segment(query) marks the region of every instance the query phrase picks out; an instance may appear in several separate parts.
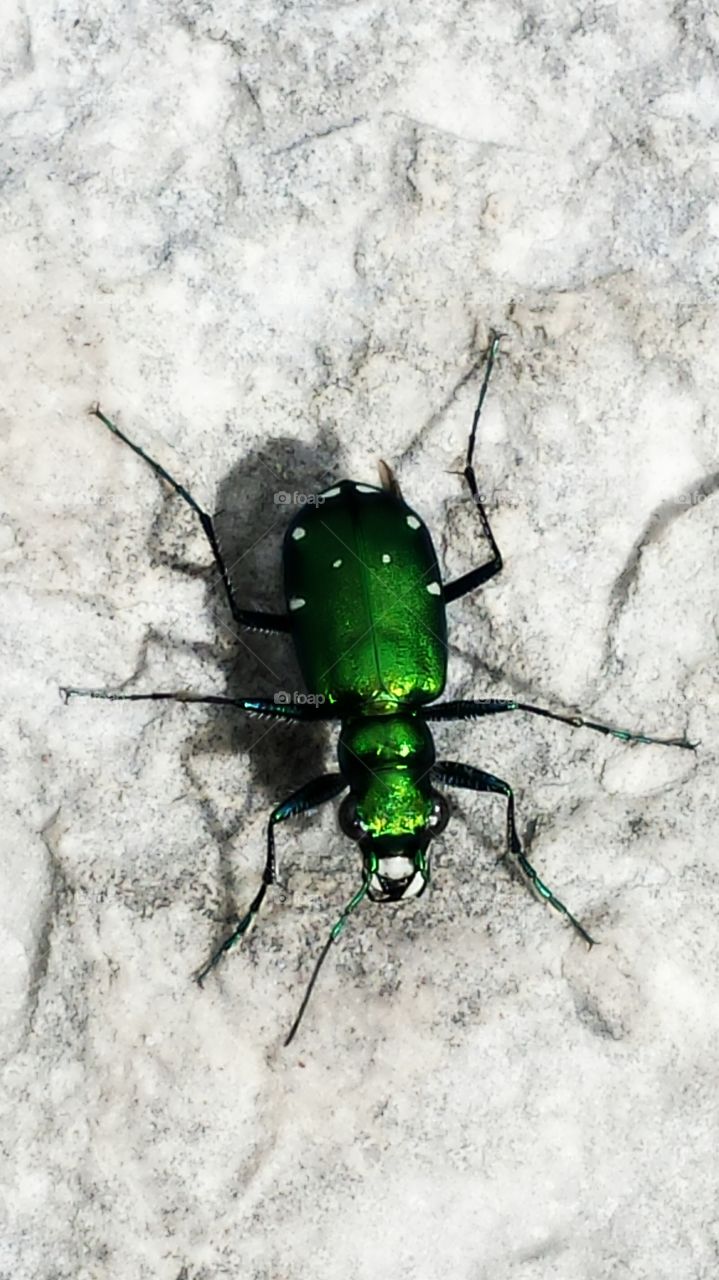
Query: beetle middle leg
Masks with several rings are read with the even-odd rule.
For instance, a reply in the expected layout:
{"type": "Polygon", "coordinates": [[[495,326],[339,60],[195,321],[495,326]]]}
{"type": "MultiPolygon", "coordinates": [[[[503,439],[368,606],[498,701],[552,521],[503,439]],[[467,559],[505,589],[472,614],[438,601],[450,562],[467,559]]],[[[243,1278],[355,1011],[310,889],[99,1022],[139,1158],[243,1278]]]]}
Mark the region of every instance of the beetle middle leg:
{"type": "Polygon", "coordinates": [[[347,788],[347,782],[340,773],[330,773],[309,781],[273,809],[268,820],[266,860],[260,887],[247,912],[238,922],[237,926],[214,953],[202,969],[195,976],[200,986],[204,979],[218,963],[222,957],[251,927],[260,909],[268,887],[276,882],[276,861],[274,839],[274,828],[277,823],[305,812],[336,797],[347,788]]]}
{"type": "Polygon", "coordinates": [[[642,731],[622,729],[591,720],[579,714],[564,714],[530,704],[504,699],[487,699],[483,700],[459,700],[423,707],[420,712],[425,720],[433,722],[448,720],[470,720],[497,713],[519,711],[525,712],[566,724],[572,727],[582,727],[616,738],[621,741],[675,747],[695,751],[698,744],[685,737],[660,738],[647,735],[642,731]]]}
{"type": "Polygon", "coordinates": [[[481,523],[483,532],[492,551],[492,559],[484,565],[472,570],[442,587],[445,604],[455,600],[488,581],[499,573],[503,566],[502,557],[492,531],[478,488],[473,463],[473,458],[476,440],[477,428],[500,341],[502,335],[494,333],[491,338],[484,376],[472,424],[463,474],[470,491],[472,501],[476,507],[481,523]]]}
{"type": "Polygon", "coordinates": [[[488,792],[503,795],[507,801],[507,849],[503,857],[508,856],[539,896],[567,918],[575,929],[591,948],[595,941],[567,908],[542,881],[524,854],[516,829],[513,791],[509,784],[491,774],[464,763],[451,761],[435,762],[431,772],[432,779],[441,783],[473,790],[479,792],[488,792]]]}
{"type": "Polygon", "coordinates": [[[333,704],[280,702],[263,698],[235,698],[214,694],[198,694],[187,691],[159,691],[144,693],[128,693],[112,690],[62,686],[60,692],[66,703],[72,697],[84,697],[114,701],[172,701],[184,704],[224,706],[246,711],[253,716],[308,722],[329,721],[341,718],[333,704]]]}

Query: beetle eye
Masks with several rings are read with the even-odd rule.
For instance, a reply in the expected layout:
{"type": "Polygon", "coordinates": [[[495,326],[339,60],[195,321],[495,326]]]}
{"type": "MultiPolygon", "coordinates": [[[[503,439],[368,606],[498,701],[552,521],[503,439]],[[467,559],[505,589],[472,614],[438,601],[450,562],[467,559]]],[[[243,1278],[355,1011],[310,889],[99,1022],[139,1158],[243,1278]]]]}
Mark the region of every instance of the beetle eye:
{"type": "Polygon", "coordinates": [[[365,829],[358,818],[356,810],[356,798],[350,794],[341,803],[339,811],[339,822],[343,833],[351,839],[357,840],[365,833],[365,829]]]}
{"type": "Polygon", "coordinates": [[[449,805],[442,794],[436,793],[434,800],[433,808],[428,821],[428,825],[434,836],[445,829],[450,815],[449,805]]]}

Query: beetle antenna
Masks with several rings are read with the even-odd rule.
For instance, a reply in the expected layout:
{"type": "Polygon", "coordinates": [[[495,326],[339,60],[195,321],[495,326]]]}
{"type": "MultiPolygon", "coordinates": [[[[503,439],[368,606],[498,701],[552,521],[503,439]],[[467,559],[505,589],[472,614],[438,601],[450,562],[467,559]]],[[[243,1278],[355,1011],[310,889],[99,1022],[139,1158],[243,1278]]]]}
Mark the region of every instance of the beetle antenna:
{"type": "Polygon", "coordinates": [[[284,1043],[284,1047],[289,1046],[295,1035],[299,1027],[310,998],[321,968],[328,953],[334,939],[331,932],[328,938],[317,961],[298,1012],[288,1035],[284,1043]]]}
{"type": "Polygon", "coordinates": [[[284,1047],[289,1046],[299,1027],[321,969],[332,945],[340,935],[349,916],[355,909],[367,894],[370,884],[371,875],[376,868],[373,859],[362,885],[347,905],[333,927],[315,965],[314,969],[298,1012],[287,1037],[284,1043],[284,1047]]]}

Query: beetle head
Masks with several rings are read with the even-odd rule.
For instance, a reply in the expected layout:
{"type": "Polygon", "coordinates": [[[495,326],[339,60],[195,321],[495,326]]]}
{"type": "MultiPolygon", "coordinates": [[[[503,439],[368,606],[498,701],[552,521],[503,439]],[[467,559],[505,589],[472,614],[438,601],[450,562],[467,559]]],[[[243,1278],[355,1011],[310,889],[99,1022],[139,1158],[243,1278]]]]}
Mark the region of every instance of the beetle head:
{"type": "Polygon", "coordinates": [[[432,791],[427,819],[421,827],[391,834],[376,834],[364,820],[361,803],[352,792],[347,796],[340,807],[340,824],[345,834],[358,842],[362,854],[364,878],[370,880],[367,895],[373,902],[393,902],[420,897],[428,885],[430,876],[430,840],[443,829],[449,818],[449,807],[441,793],[432,791]]]}

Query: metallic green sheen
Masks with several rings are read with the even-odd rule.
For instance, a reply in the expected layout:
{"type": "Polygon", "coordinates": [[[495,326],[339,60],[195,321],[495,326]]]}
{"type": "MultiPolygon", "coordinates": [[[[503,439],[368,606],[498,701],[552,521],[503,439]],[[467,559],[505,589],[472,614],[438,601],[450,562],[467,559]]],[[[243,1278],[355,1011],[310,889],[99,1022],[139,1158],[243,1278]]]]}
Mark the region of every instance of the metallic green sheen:
{"type": "Polygon", "coordinates": [[[308,692],[322,696],[348,714],[387,712],[432,701],[441,694],[445,686],[447,655],[446,621],[440,574],[430,534],[418,515],[393,492],[343,481],[311,505],[304,506],[291,522],[284,541],[285,590],[293,640],[308,692]]]}
{"type": "Polygon", "coordinates": [[[338,745],[338,763],[357,800],[357,815],[369,833],[376,837],[413,835],[426,827],[434,801],[429,775],[435,756],[431,733],[426,723],[414,714],[400,711],[393,715],[357,716],[344,721],[338,745]]]}
{"type": "Polygon", "coordinates": [[[385,771],[372,780],[364,793],[358,798],[357,813],[369,833],[374,837],[395,836],[411,836],[426,829],[432,811],[433,801],[427,784],[423,785],[407,773],[385,771]]]}
{"type": "Polygon", "coordinates": [[[338,760],[341,771],[354,791],[361,792],[369,777],[390,771],[408,773],[417,778],[426,779],[435,758],[433,738],[425,721],[411,712],[399,711],[393,715],[355,716],[344,719],[338,745],[338,760]]]}

